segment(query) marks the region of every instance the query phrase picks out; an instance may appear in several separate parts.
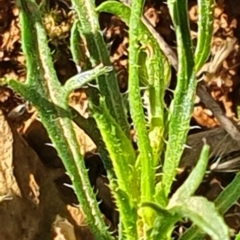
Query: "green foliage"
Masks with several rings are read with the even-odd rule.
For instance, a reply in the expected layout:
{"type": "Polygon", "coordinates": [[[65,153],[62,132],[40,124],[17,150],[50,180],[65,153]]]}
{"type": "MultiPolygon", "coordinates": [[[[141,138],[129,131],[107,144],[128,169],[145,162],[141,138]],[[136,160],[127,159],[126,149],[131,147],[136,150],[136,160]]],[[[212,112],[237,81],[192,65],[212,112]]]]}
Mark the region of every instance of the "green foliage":
{"type": "MultiPolygon", "coordinates": [[[[26,58],[27,68],[27,79],[25,85],[12,80],[8,82],[10,86],[24,97],[32,102],[37,109],[42,122],[46,128],[52,141],[58,152],[72,181],[74,189],[80,203],[84,208],[87,220],[94,234],[100,239],[111,239],[111,236],[106,227],[98,207],[98,203],[94,201],[95,197],[89,181],[83,157],[80,153],[80,149],[77,142],[71,119],[72,117],[71,112],[68,106],[67,100],[64,96],[70,94],[62,88],[56,74],[47,41],[46,33],[42,24],[41,15],[39,11],[38,6],[34,1],[26,0],[22,0],[18,2],[21,10],[20,18],[22,33],[23,50],[26,58]]],[[[86,78],[91,78],[91,75],[86,78]]],[[[82,87],[80,82],[79,87],[82,87]]]]}
{"type": "Polygon", "coordinates": [[[186,0],[169,0],[168,5],[176,33],[178,58],[177,73],[177,86],[169,109],[165,108],[164,95],[169,85],[171,74],[170,64],[166,52],[150,29],[142,15],[144,1],[132,0],[131,8],[117,1],[106,1],[95,10],[94,0],[71,0],[78,14],[71,31],[70,48],[74,61],[84,72],[70,78],[63,87],[59,82],[54,69],[46,34],[42,23],[41,10],[34,0],[19,0],[21,20],[23,51],[26,57],[27,71],[27,82],[22,84],[12,80],[8,82],[12,88],[34,104],[45,127],[64,164],[73,183],[73,188],[85,212],[88,223],[96,239],[113,239],[102,218],[93,192],[88,179],[87,174],[72,125],[72,121],[76,122],[96,143],[108,174],[112,191],[115,197],[120,216],[120,226],[118,230],[120,239],[154,239],[169,240],[176,223],[183,218],[190,218],[194,225],[178,239],[202,239],[206,233],[214,239],[229,239],[229,231],[221,216],[239,197],[239,174],[234,180],[220,195],[213,204],[205,198],[193,195],[204,177],[208,161],[209,146],[205,144],[196,166],[187,179],[171,197],[169,196],[186,140],[189,128],[196,88],[196,73],[203,65],[209,54],[212,32],[213,0],[199,0],[199,36],[196,48],[194,52],[190,35],[186,0]],[[103,11],[117,15],[129,26],[129,108],[137,138],[138,152],[133,148],[123,98],[118,88],[116,75],[111,66],[108,50],[100,30],[97,13],[103,11]],[[67,98],[70,92],[88,83],[95,78],[98,88],[97,93],[89,88],[88,92],[90,101],[91,117],[85,119],[68,106],[67,98]],[[147,121],[144,115],[140,85],[146,86],[145,97],[147,101],[147,121]],[[88,55],[81,46],[83,42],[87,43],[88,55]],[[160,162],[160,156],[164,158],[164,162],[160,162]]]}
{"type": "Polygon", "coordinates": [[[169,202],[169,205],[174,204],[174,202],[183,201],[187,199],[193,195],[201,183],[205,173],[208,163],[209,151],[210,149],[208,145],[206,143],[203,147],[199,160],[196,166],[192,172],[190,174],[187,179],[182,185],[182,186],[178,188],[178,190],[174,193],[169,202]]]}

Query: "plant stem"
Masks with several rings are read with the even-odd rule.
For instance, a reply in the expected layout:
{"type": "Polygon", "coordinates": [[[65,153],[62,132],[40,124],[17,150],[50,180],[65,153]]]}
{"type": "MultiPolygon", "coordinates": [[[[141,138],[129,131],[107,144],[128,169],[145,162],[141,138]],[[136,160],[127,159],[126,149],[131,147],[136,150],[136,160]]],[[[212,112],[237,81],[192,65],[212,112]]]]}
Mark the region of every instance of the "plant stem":
{"type": "Polygon", "coordinates": [[[165,161],[163,167],[163,176],[162,181],[165,197],[167,198],[171,188],[172,183],[175,177],[176,171],[179,164],[186,140],[189,129],[189,124],[192,112],[196,86],[194,67],[194,60],[190,35],[188,18],[187,13],[187,0],[169,0],[168,5],[177,36],[178,56],[179,60],[177,84],[174,95],[174,97],[169,110],[169,137],[165,157],[165,161]]]}
{"type": "MultiPolygon", "coordinates": [[[[79,28],[81,35],[85,38],[90,56],[90,60],[93,66],[97,65],[101,63],[106,66],[110,66],[111,64],[108,51],[100,30],[98,22],[98,16],[95,10],[95,4],[93,0],[72,0],[73,5],[74,5],[78,15],[80,21],[79,28]]],[[[109,109],[111,114],[117,121],[125,133],[130,140],[129,124],[128,124],[123,102],[119,89],[116,75],[113,70],[108,76],[102,76],[98,78],[98,84],[101,95],[105,97],[107,105],[109,109]]]]}
{"type": "Polygon", "coordinates": [[[60,156],[72,181],[74,189],[80,203],[83,208],[86,215],[86,219],[96,239],[102,239],[107,240],[112,238],[103,220],[92,188],[89,181],[83,157],[80,152],[76,137],[71,120],[72,118],[66,98],[61,97],[67,95],[57,78],[47,41],[46,33],[42,25],[42,21],[38,6],[33,0],[20,0],[20,9],[21,7],[20,17],[22,29],[22,36],[23,50],[26,56],[27,68],[27,80],[25,84],[22,84],[13,80],[9,82],[10,86],[24,97],[35,105],[39,113],[41,119],[48,132],[50,137],[60,156]]]}

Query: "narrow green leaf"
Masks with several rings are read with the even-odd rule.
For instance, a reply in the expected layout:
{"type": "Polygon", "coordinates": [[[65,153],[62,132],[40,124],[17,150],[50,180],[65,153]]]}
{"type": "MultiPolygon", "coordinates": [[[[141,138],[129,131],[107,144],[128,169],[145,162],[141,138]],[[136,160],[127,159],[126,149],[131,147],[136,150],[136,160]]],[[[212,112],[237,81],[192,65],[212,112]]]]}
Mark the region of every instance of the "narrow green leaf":
{"type": "Polygon", "coordinates": [[[229,208],[237,202],[240,197],[240,173],[238,173],[230,184],[226,187],[223,190],[220,194],[215,201],[216,206],[220,213],[224,214],[229,208]]]}
{"type": "Polygon", "coordinates": [[[118,208],[118,210],[120,214],[119,218],[119,222],[123,224],[123,228],[121,234],[123,234],[122,238],[126,240],[136,240],[137,232],[137,211],[136,207],[130,205],[131,200],[130,202],[128,195],[123,191],[117,187],[117,182],[115,185],[111,182],[110,186],[115,196],[118,208]]]}
{"type": "Polygon", "coordinates": [[[194,67],[194,61],[191,38],[190,37],[189,24],[187,12],[187,0],[172,0],[167,2],[176,33],[177,41],[178,60],[179,58],[177,85],[174,94],[174,98],[169,109],[169,130],[168,135],[169,137],[165,154],[165,159],[163,167],[163,173],[162,184],[163,188],[162,193],[167,197],[170,192],[172,184],[174,180],[177,168],[179,164],[186,140],[189,129],[189,124],[192,114],[193,105],[195,94],[196,85],[194,67]]]}
{"type": "Polygon", "coordinates": [[[172,213],[164,207],[159,204],[152,202],[145,202],[143,203],[142,203],[141,207],[147,207],[152,208],[159,216],[163,215],[161,216],[171,216],[174,214],[170,214],[172,213]]]}
{"type": "Polygon", "coordinates": [[[195,196],[189,198],[182,202],[179,202],[174,206],[168,209],[174,213],[179,214],[182,216],[190,218],[193,222],[207,234],[212,237],[213,240],[228,240],[230,239],[228,227],[227,226],[223,219],[217,211],[216,207],[215,207],[214,203],[208,201],[206,198],[202,197],[195,197],[195,196]]]}
{"type": "Polygon", "coordinates": [[[139,197],[137,177],[134,172],[135,172],[134,166],[136,159],[136,155],[131,142],[126,136],[119,125],[117,124],[115,120],[110,114],[107,108],[103,99],[101,97],[100,102],[100,106],[91,105],[93,116],[95,119],[102,136],[110,155],[118,181],[119,188],[126,192],[131,200],[134,201],[139,197]]]}
{"type": "MultiPolygon", "coordinates": [[[[104,41],[103,37],[98,21],[98,16],[95,10],[95,0],[71,0],[78,17],[80,24],[78,25],[82,38],[84,38],[89,52],[89,58],[91,63],[93,67],[101,63],[105,66],[110,66],[111,64],[109,53],[107,46],[104,41]]],[[[97,82],[99,87],[100,94],[106,98],[106,103],[112,116],[114,117],[130,140],[130,128],[127,119],[126,113],[124,107],[123,100],[120,93],[117,78],[115,71],[111,71],[108,75],[102,75],[97,78],[97,82]]]]}
{"type": "MultiPolygon", "coordinates": [[[[140,41],[145,43],[148,45],[151,41],[151,43],[155,42],[158,47],[156,48],[160,48],[162,53],[162,57],[166,56],[164,58],[169,60],[167,61],[172,64],[173,68],[177,70],[177,61],[176,57],[175,52],[170,49],[172,48],[167,47],[165,42],[161,35],[159,35],[155,32],[153,27],[148,22],[143,16],[141,19],[142,20],[139,24],[139,33],[141,34],[141,38],[139,38],[140,41]]],[[[129,23],[131,8],[128,6],[122,3],[117,1],[113,1],[109,0],[109,1],[104,2],[97,7],[95,11],[103,12],[107,12],[116,15],[121,18],[121,20],[125,22],[128,26],[130,24],[129,23]]],[[[156,50],[155,46],[152,50],[156,50]]]]}
{"type": "Polygon", "coordinates": [[[238,233],[235,238],[235,240],[240,240],[240,233],[238,233]]]}
{"type": "Polygon", "coordinates": [[[141,97],[139,85],[139,75],[138,68],[139,44],[138,46],[139,38],[139,25],[141,21],[140,17],[142,14],[144,0],[133,0],[131,6],[132,8],[129,23],[129,43],[130,41],[129,50],[129,85],[128,89],[129,93],[129,102],[131,115],[138,138],[138,145],[141,158],[141,202],[151,201],[154,193],[154,181],[153,154],[151,149],[144,118],[144,114],[141,101],[141,97]]]}
{"type": "Polygon", "coordinates": [[[156,239],[166,240],[170,239],[170,237],[171,233],[174,228],[175,223],[181,219],[181,216],[177,214],[172,214],[171,211],[168,210],[159,204],[158,204],[151,202],[147,202],[142,204],[142,207],[148,207],[152,209],[157,213],[157,217],[156,217],[152,227],[150,230],[151,232],[151,234],[150,234],[152,238],[158,240],[156,239]]]}
{"type": "MultiPolygon", "coordinates": [[[[235,177],[233,181],[225,188],[223,190],[215,201],[215,205],[218,210],[220,214],[224,214],[231,206],[235,204],[240,197],[240,173],[238,173],[235,177]]],[[[195,225],[194,225],[186,231],[180,238],[179,240],[201,240],[206,235],[195,225]]]]}
{"type": "MultiPolygon", "coordinates": [[[[74,121],[80,128],[84,130],[87,135],[91,138],[98,147],[98,151],[104,164],[106,170],[110,181],[115,179],[115,175],[111,161],[105,145],[102,139],[101,135],[94,119],[90,118],[87,119],[82,117],[75,109],[71,109],[74,121]]],[[[89,60],[86,55],[86,50],[84,44],[84,36],[80,36],[79,28],[79,24],[80,24],[78,19],[76,19],[73,25],[71,30],[70,45],[70,49],[72,54],[73,60],[77,66],[79,66],[81,71],[85,71],[91,69],[91,64],[89,60]]],[[[92,89],[90,91],[88,88],[88,93],[90,97],[90,101],[94,99],[97,103],[98,97],[92,89]]],[[[69,91],[71,90],[67,90],[67,92],[69,91]]],[[[65,83],[68,84],[70,83],[65,83]]]]}
{"type": "Polygon", "coordinates": [[[139,201],[140,196],[139,189],[139,181],[136,170],[134,166],[136,159],[136,155],[131,142],[127,137],[115,120],[108,111],[103,99],[100,97],[100,106],[91,105],[93,116],[96,121],[101,133],[103,139],[109,152],[116,175],[117,181],[111,181],[110,184],[116,198],[117,204],[120,214],[120,221],[122,221],[124,227],[124,231],[128,239],[134,239],[137,235],[137,225],[136,221],[137,217],[137,204],[139,201]]]}
{"type": "MultiPolygon", "coordinates": [[[[165,108],[164,99],[165,91],[169,84],[170,78],[169,78],[171,69],[165,55],[163,54],[166,49],[158,41],[161,37],[147,21],[142,16],[138,26],[138,38],[141,45],[141,49],[139,55],[139,80],[141,84],[145,84],[148,88],[148,93],[145,95],[149,103],[148,110],[149,135],[150,143],[153,154],[153,166],[156,167],[159,163],[159,157],[164,145],[164,130],[165,108]],[[153,28],[152,32],[148,27],[153,28]]],[[[129,26],[131,10],[128,6],[116,1],[108,1],[103,3],[97,7],[97,11],[107,12],[118,16],[129,26]]],[[[153,173],[148,172],[149,179],[153,173]]]]}
{"type": "Polygon", "coordinates": [[[210,146],[205,143],[202,149],[200,157],[197,163],[197,164],[188,177],[185,181],[178,189],[171,198],[169,204],[169,206],[174,205],[174,202],[181,201],[183,201],[187,199],[194,194],[194,193],[197,189],[201,183],[205,174],[206,169],[208,164],[208,160],[209,156],[210,146]]]}
{"type": "Polygon", "coordinates": [[[79,28],[79,24],[80,24],[78,19],[77,18],[74,22],[74,23],[71,30],[70,43],[70,48],[72,55],[73,60],[78,67],[79,65],[82,71],[89,69],[91,66],[91,64],[89,60],[86,55],[86,49],[85,49],[83,40],[80,35],[79,28]]]}
{"type": "Polygon", "coordinates": [[[63,88],[66,94],[66,97],[73,91],[84,86],[86,84],[93,80],[97,77],[101,75],[106,74],[113,70],[114,69],[110,66],[105,66],[99,65],[93,69],[77,74],[69,79],[67,81],[63,88]]]}
{"type": "Polygon", "coordinates": [[[72,126],[71,115],[67,102],[62,96],[63,92],[54,69],[45,29],[43,28],[41,13],[38,6],[34,0],[19,0],[20,10],[20,20],[23,31],[22,38],[23,50],[26,57],[27,67],[27,81],[23,85],[18,82],[10,81],[9,84],[23,96],[27,100],[33,103],[37,109],[40,117],[53,143],[57,150],[72,181],[74,190],[77,196],[79,201],[83,207],[86,215],[86,219],[93,233],[97,239],[107,240],[112,238],[103,220],[92,188],[89,181],[83,158],[79,151],[79,146],[77,142],[76,135],[72,126]]]}
{"type": "Polygon", "coordinates": [[[213,32],[213,14],[214,0],[198,0],[198,37],[197,44],[195,52],[195,71],[198,72],[207,59],[209,55],[210,51],[211,43],[213,32]]]}
{"type": "Polygon", "coordinates": [[[147,68],[145,62],[146,64],[147,54],[147,53],[143,51],[140,51],[139,56],[139,66],[142,66],[139,69],[139,78],[140,84],[144,86],[148,86],[149,85],[149,81],[147,72],[147,68]]]}

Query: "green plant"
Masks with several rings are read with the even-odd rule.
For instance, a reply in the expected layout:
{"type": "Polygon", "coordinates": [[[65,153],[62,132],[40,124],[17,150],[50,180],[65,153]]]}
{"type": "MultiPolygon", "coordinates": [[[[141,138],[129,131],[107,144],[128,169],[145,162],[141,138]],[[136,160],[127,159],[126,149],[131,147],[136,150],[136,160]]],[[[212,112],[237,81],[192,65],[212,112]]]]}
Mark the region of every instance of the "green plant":
{"type": "Polygon", "coordinates": [[[207,59],[210,47],[212,32],[212,10],[213,0],[199,0],[199,38],[198,43],[194,52],[190,36],[186,0],[169,0],[168,4],[177,37],[177,47],[179,63],[177,84],[172,102],[168,110],[164,101],[164,93],[169,84],[170,78],[170,65],[156,39],[149,31],[141,17],[144,1],[132,0],[131,10],[128,6],[116,1],[108,1],[99,6],[96,11],[93,0],[71,0],[77,12],[77,18],[72,28],[71,37],[71,50],[74,61],[86,71],[75,76],[68,80],[64,86],[59,83],[53,64],[42,20],[41,10],[34,0],[18,0],[21,13],[22,45],[27,65],[27,80],[23,85],[13,80],[8,81],[10,86],[28,100],[36,107],[53,143],[59,154],[73,183],[73,188],[85,212],[88,223],[96,239],[113,239],[104,223],[88,179],[82,155],[81,156],[72,124],[73,120],[89,134],[97,145],[107,171],[112,191],[115,197],[120,216],[120,222],[119,233],[120,239],[170,239],[175,224],[184,217],[190,218],[195,225],[184,234],[180,239],[201,239],[205,234],[209,234],[213,239],[229,239],[229,230],[221,216],[239,197],[239,191],[232,194],[226,194],[233,189],[239,187],[239,175],[222,193],[216,201],[216,206],[202,197],[193,196],[205,173],[208,159],[209,146],[205,144],[197,165],[180,188],[169,199],[169,194],[184,147],[189,129],[189,123],[191,116],[196,87],[196,73],[207,59]],[[138,139],[138,155],[132,145],[125,107],[117,83],[116,75],[112,69],[106,44],[104,42],[97,20],[97,11],[105,11],[119,16],[129,27],[129,108],[138,139]],[[88,91],[92,116],[86,120],[68,106],[68,96],[71,91],[84,85],[95,78],[98,88],[97,94],[90,86],[88,91]],[[142,74],[147,77],[143,82],[149,95],[148,117],[146,122],[143,110],[140,90],[139,63],[142,67],[142,74]],[[78,46],[80,41],[86,42],[89,56],[78,46]],[[160,155],[165,160],[160,163],[160,155]],[[152,50],[151,55],[148,51],[149,46],[152,50]]]}

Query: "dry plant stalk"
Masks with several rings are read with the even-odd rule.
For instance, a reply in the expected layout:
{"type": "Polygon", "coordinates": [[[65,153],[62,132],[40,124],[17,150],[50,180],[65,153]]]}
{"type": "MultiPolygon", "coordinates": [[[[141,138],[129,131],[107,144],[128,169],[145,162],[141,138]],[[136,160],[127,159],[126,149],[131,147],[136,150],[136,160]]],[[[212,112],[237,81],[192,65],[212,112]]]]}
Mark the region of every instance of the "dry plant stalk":
{"type": "Polygon", "coordinates": [[[203,66],[200,70],[197,75],[199,76],[204,73],[206,73],[206,75],[204,78],[205,81],[210,82],[214,76],[216,76],[217,73],[223,62],[229,55],[234,49],[234,45],[236,44],[237,40],[235,37],[229,40],[226,40],[222,43],[220,48],[213,57],[211,61],[203,65],[203,66]]]}

